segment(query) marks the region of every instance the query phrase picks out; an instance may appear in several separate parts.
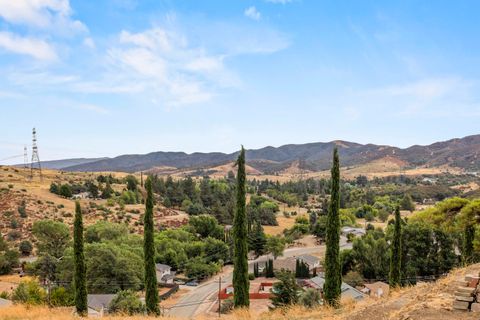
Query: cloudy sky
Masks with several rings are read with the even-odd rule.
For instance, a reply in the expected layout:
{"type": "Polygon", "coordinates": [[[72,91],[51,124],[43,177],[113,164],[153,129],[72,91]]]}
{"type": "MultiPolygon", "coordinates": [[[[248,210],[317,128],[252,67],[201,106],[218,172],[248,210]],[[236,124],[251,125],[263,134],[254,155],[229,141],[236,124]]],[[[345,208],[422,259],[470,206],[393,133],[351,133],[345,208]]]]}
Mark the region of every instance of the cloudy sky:
{"type": "Polygon", "coordinates": [[[23,145],[31,145],[31,128],[36,126],[38,133],[41,160],[75,157],[92,157],[156,151],[234,151],[242,144],[249,148],[340,139],[364,143],[388,144],[403,147],[480,133],[480,50],[478,14],[480,5],[479,1],[419,1],[213,0],[189,0],[0,0],[0,163],[23,162],[22,158],[6,159],[23,154],[23,145]]]}

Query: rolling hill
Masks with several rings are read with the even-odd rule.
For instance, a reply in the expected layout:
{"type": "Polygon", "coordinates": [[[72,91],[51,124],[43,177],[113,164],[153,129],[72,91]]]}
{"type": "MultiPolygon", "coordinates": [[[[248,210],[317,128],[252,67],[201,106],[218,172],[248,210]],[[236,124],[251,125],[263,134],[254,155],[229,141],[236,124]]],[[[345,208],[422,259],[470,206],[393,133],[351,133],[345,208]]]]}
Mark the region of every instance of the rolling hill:
{"type": "MultiPolygon", "coordinates": [[[[302,144],[292,144],[275,147],[270,146],[259,149],[247,150],[247,163],[256,170],[263,173],[273,173],[288,169],[294,164],[303,170],[310,171],[319,171],[330,168],[332,149],[337,146],[340,154],[342,166],[351,167],[362,165],[383,159],[389,159],[397,163],[401,163],[403,168],[448,166],[473,171],[480,170],[480,135],[475,135],[457,139],[453,139],[424,146],[417,145],[402,149],[397,147],[383,145],[365,144],[343,141],[322,142],[302,144]]],[[[205,153],[164,152],[160,151],[146,154],[122,155],[114,158],[86,159],[79,163],[68,166],[63,166],[59,169],[70,171],[116,171],[131,172],[146,171],[156,167],[171,167],[179,169],[193,169],[208,168],[222,165],[235,160],[237,152],[228,154],[219,152],[205,153]]]]}

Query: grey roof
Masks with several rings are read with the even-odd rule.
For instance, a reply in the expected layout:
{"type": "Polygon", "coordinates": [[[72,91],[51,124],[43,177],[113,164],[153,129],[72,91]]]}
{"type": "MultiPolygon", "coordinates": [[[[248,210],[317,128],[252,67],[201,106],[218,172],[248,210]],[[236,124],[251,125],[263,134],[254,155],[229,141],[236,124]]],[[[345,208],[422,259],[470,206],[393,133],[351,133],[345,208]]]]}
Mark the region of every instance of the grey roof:
{"type": "MultiPolygon", "coordinates": [[[[364,298],[365,295],[360,291],[349,285],[343,282],[342,281],[341,288],[341,294],[342,298],[350,298],[355,300],[359,300],[364,298]]],[[[317,288],[322,290],[324,285],[325,279],[319,276],[318,276],[305,281],[308,282],[313,283],[317,288]]]]}
{"type": "Polygon", "coordinates": [[[12,305],[12,302],[11,301],[6,299],[0,298],[0,308],[3,307],[7,307],[12,305]]]}
{"type": "Polygon", "coordinates": [[[166,281],[172,279],[176,278],[175,277],[175,275],[173,274],[168,274],[164,275],[161,279],[162,281],[166,281]]]}
{"type": "Polygon", "coordinates": [[[159,271],[167,271],[171,269],[171,267],[167,265],[158,263],[154,266],[156,266],[156,270],[159,271]]]}
{"type": "Polygon", "coordinates": [[[103,308],[108,308],[109,305],[115,296],[115,294],[89,294],[87,295],[88,307],[90,308],[99,311],[103,308]]]}
{"type": "Polygon", "coordinates": [[[349,234],[350,233],[358,235],[362,235],[366,234],[366,230],[362,228],[358,228],[350,227],[346,226],[341,229],[341,232],[345,234],[349,234]]]}
{"type": "Polygon", "coordinates": [[[302,260],[303,262],[308,264],[310,266],[314,266],[312,265],[316,264],[320,262],[320,259],[317,257],[310,255],[302,255],[297,257],[298,260],[302,260]]]}

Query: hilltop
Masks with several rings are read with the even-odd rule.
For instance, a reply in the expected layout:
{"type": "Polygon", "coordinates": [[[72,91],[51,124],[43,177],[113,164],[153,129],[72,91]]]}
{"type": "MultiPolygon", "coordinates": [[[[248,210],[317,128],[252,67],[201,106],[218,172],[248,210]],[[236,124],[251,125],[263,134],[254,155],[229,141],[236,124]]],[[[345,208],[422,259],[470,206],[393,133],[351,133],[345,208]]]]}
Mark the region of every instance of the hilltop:
{"type": "MultiPolygon", "coordinates": [[[[452,170],[476,171],[480,169],[480,135],[471,135],[463,138],[434,143],[426,146],[415,145],[404,149],[392,146],[369,144],[362,144],[345,141],[318,142],[314,143],[284,145],[279,147],[270,146],[259,149],[253,149],[247,150],[247,163],[254,170],[261,174],[276,174],[288,172],[293,166],[305,173],[327,170],[331,164],[332,149],[337,145],[342,161],[342,165],[346,167],[371,166],[381,171],[385,166],[394,167],[395,171],[422,168],[448,168],[452,170]]],[[[237,156],[237,152],[227,154],[219,152],[203,153],[199,152],[188,154],[184,152],[164,152],[160,151],[141,155],[139,154],[123,155],[113,158],[83,159],[69,159],[43,162],[45,167],[56,169],[60,169],[68,171],[112,171],[127,172],[152,171],[167,167],[172,171],[198,170],[218,167],[233,162],[237,156]]]]}

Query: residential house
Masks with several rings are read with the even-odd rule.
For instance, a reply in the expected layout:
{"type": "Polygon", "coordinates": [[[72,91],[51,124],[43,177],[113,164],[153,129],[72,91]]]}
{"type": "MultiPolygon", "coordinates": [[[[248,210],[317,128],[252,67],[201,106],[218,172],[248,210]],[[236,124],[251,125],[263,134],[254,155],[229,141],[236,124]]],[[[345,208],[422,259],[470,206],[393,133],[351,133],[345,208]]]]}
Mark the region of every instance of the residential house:
{"type": "MultiPolygon", "coordinates": [[[[341,298],[344,299],[352,299],[357,301],[363,299],[365,296],[362,292],[351,286],[347,284],[342,282],[341,287],[341,298]]],[[[304,282],[304,286],[316,289],[322,292],[323,290],[323,286],[326,280],[322,277],[318,276],[313,278],[305,280],[304,282]]]]}
{"type": "Polygon", "coordinates": [[[384,296],[388,296],[389,292],[389,285],[381,281],[370,284],[364,284],[365,288],[361,290],[364,293],[369,295],[373,297],[379,298],[384,296]]]}
{"type": "Polygon", "coordinates": [[[87,296],[88,316],[101,317],[105,314],[108,313],[108,309],[111,302],[115,296],[115,294],[88,294],[87,296]]]}
{"type": "Polygon", "coordinates": [[[356,236],[360,237],[366,234],[366,233],[365,229],[361,228],[347,227],[343,227],[341,230],[341,234],[345,236],[348,236],[348,234],[352,234],[356,236]]]}
{"type": "Polygon", "coordinates": [[[156,266],[156,271],[157,283],[162,284],[173,284],[174,282],[175,272],[171,272],[171,267],[167,265],[158,263],[158,264],[154,265],[156,266]]]}
{"type": "Polygon", "coordinates": [[[88,192],[83,192],[76,194],[72,195],[72,199],[88,199],[90,197],[90,193],[88,192]]]}

